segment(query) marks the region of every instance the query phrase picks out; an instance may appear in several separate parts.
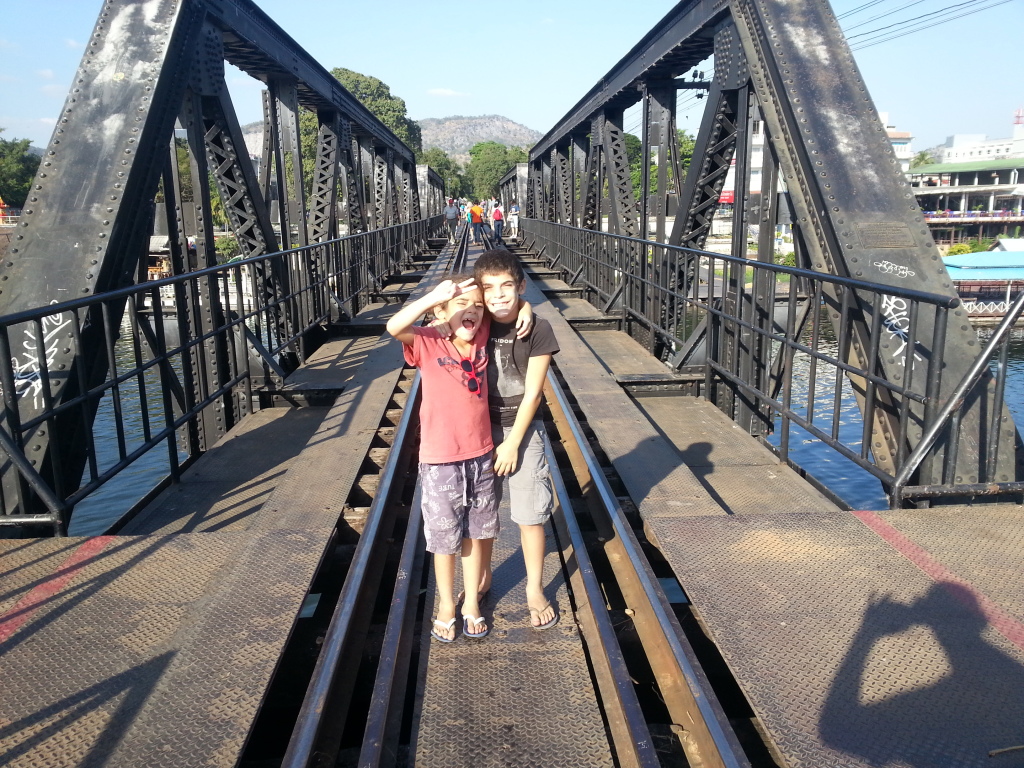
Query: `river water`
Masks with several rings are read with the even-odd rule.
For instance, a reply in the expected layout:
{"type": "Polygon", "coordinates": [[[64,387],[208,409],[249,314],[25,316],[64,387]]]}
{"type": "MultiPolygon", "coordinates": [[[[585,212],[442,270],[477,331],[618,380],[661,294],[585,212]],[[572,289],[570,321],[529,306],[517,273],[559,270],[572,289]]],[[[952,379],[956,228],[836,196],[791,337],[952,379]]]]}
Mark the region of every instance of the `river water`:
{"type": "MultiPolygon", "coordinates": [[[[167,447],[162,445],[153,449],[78,505],[72,518],[69,534],[79,536],[100,534],[168,473],[169,459],[167,447]]],[[[879,481],[869,473],[794,425],[790,438],[790,458],[806,470],[855,509],[887,509],[888,503],[879,481]]],[[[143,413],[139,403],[145,398],[152,427],[155,431],[163,425],[162,395],[157,374],[151,371],[142,382],[131,380],[120,391],[126,446],[128,453],[143,442],[143,413]]],[[[1024,330],[1016,330],[1011,337],[1006,402],[1017,424],[1024,420],[1024,330]]],[[[104,397],[98,413],[95,430],[100,471],[117,461],[118,454],[113,403],[111,397],[104,397]]],[[[852,394],[843,399],[839,415],[839,433],[841,442],[858,451],[862,420],[852,394]]],[[[819,367],[815,397],[816,425],[827,430],[832,426],[830,421],[820,422],[821,416],[832,412],[833,391],[827,387],[819,367]]],[[[806,400],[809,364],[806,358],[794,360],[793,404],[806,400]]],[[[122,341],[118,346],[119,364],[126,369],[135,363],[128,342],[122,341]]],[[[777,429],[767,440],[778,446],[779,433],[777,429]]],[[[822,323],[822,331],[826,334],[831,331],[829,323],[822,323]]],[[[982,328],[981,337],[986,339],[990,332],[982,328]]],[[[827,337],[821,351],[828,352],[827,337]]],[[[187,455],[179,452],[179,461],[187,455]]]]}

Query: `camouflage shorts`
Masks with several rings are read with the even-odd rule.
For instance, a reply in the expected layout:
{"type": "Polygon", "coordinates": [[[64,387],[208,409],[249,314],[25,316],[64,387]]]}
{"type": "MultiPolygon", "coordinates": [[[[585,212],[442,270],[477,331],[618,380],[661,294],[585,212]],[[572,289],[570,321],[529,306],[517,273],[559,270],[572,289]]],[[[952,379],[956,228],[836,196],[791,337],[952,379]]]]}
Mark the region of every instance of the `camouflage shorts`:
{"type": "Polygon", "coordinates": [[[419,464],[421,488],[421,502],[427,551],[437,554],[460,554],[463,538],[480,539],[496,538],[499,529],[493,460],[493,454],[489,452],[483,456],[458,462],[442,464],[419,464]]]}

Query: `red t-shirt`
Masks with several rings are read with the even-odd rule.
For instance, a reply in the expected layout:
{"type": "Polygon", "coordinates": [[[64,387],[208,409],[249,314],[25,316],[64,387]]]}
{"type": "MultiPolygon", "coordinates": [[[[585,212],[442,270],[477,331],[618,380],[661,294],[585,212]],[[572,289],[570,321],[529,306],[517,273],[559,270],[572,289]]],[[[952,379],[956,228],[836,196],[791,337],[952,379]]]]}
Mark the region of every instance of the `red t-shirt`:
{"type": "Polygon", "coordinates": [[[451,341],[442,337],[434,327],[413,327],[414,341],[413,345],[403,345],[405,360],[420,369],[422,394],[420,407],[421,439],[419,461],[428,464],[448,463],[479,457],[493,450],[487,392],[487,344],[490,323],[486,320],[477,333],[468,359],[473,361],[475,379],[461,367],[462,356],[451,341]],[[470,392],[470,381],[476,381],[478,391],[470,392]]]}

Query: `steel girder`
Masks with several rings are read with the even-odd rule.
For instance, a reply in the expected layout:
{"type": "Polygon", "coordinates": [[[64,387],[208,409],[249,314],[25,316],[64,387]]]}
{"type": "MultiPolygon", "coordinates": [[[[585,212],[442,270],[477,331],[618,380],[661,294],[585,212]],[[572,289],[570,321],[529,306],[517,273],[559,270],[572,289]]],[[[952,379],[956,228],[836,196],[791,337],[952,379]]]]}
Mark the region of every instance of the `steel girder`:
{"type": "Polygon", "coordinates": [[[509,170],[499,181],[500,194],[503,205],[507,208],[511,205],[513,201],[517,202],[524,211],[527,202],[529,183],[529,163],[518,163],[509,170]]]}
{"type": "MultiPolygon", "coordinates": [[[[308,235],[298,139],[298,108],[334,115],[357,142],[411,169],[414,153],[249,0],[108,0],[103,8],[31,190],[17,234],[0,269],[0,313],[6,314],[122,287],[144,276],[148,240],[154,226],[154,199],[162,188],[174,271],[183,271],[215,262],[212,227],[212,200],[218,195],[245,256],[279,249],[268,200],[281,200],[282,237],[287,244],[305,242],[308,235]],[[249,160],[224,82],[225,59],[267,84],[273,97],[266,99],[264,149],[259,176],[249,160]],[[174,125],[180,120],[191,161],[189,184],[179,176],[174,125]],[[194,237],[194,251],[185,240],[194,237]]],[[[119,321],[121,309],[113,308],[104,319],[92,317],[77,339],[59,330],[47,338],[48,398],[55,406],[103,380],[107,366],[102,325],[119,321]]],[[[76,489],[84,466],[86,428],[78,411],[75,424],[60,425],[62,457],[52,456],[48,429],[27,435],[24,450],[40,468],[59,465],[59,486],[76,489]]],[[[179,303],[179,321],[207,326],[221,309],[214,284],[179,303]]],[[[210,407],[222,409],[196,439],[209,446],[246,406],[225,401],[210,407]]],[[[221,350],[196,349],[193,365],[182,377],[218,381],[221,350]]],[[[318,238],[339,230],[325,186],[318,191],[312,223],[318,238]]],[[[21,421],[35,417],[43,405],[26,396],[28,384],[15,387],[21,421]]],[[[345,172],[349,218],[361,219],[366,197],[349,193],[358,174],[345,172]]],[[[261,291],[279,292],[291,276],[260,274],[261,291]]],[[[411,214],[398,208],[392,170],[391,221],[411,214]]],[[[329,165],[331,149],[324,143],[317,161],[329,165]]],[[[14,350],[34,342],[27,337],[10,339],[14,350]]],[[[292,318],[280,317],[280,334],[289,334],[292,318]]],[[[409,201],[416,199],[415,176],[409,176],[409,201]]],[[[350,149],[346,158],[343,144],[341,162],[356,165],[350,149]]],[[[28,361],[24,381],[32,381],[32,364],[28,361]]]]}
{"type": "MultiPolygon", "coordinates": [[[[798,264],[818,271],[948,296],[956,294],[830,6],[819,0],[789,0],[783,4],[753,0],[683,0],[531,149],[531,172],[558,147],[589,132],[590,141],[579,185],[580,227],[599,229],[606,214],[611,232],[629,224],[615,205],[630,198],[625,192],[609,196],[609,211],[602,211],[598,190],[615,188],[615,152],[599,161],[594,146],[607,146],[608,118],[643,99],[644,148],[658,147],[658,195],[654,213],[663,204],[662,159],[674,168],[673,148],[652,138],[673,132],[670,88],[699,86],[675,80],[715,53],[715,71],[690,168],[680,192],[679,209],[667,242],[694,248],[703,247],[731,163],[736,162],[735,233],[759,222],[759,259],[771,258],[774,228],[787,209],[792,209],[798,264]],[[751,133],[755,125],[764,132],[763,194],[750,193],[751,133]],[[784,186],[787,204],[781,214],[774,190],[784,186]]],[[[983,474],[988,423],[999,424],[997,481],[1015,481],[1015,428],[1005,405],[998,419],[989,412],[995,404],[991,379],[964,416],[960,443],[956,448],[956,474],[962,483],[977,482],[983,474]]],[[[909,313],[896,300],[886,305],[881,323],[889,337],[875,353],[867,342],[871,311],[864,306],[864,327],[850,343],[850,359],[900,385],[909,374],[902,366],[909,313]]],[[[917,325],[919,355],[942,354],[945,366],[932,409],[951,393],[981,349],[962,308],[949,313],[943,350],[927,350],[934,330],[927,321],[917,325]]],[[[899,452],[892,412],[873,414],[871,448],[879,467],[891,472],[899,452]]],[[[919,484],[939,483],[941,461],[948,446],[940,445],[918,476],[919,484]]],[[[922,408],[914,407],[909,439],[911,449],[921,435],[922,408]]],[[[696,261],[674,279],[682,290],[692,279],[696,261]]],[[[737,254],[745,256],[744,237],[738,237],[737,254]]],[[[653,185],[648,177],[642,190],[645,198],[653,185]]],[[[653,234],[661,238],[664,232],[656,221],[653,234]]],[[[646,220],[638,229],[651,234],[646,220]]],[[[582,159],[572,152],[577,170],[582,159]]]]}

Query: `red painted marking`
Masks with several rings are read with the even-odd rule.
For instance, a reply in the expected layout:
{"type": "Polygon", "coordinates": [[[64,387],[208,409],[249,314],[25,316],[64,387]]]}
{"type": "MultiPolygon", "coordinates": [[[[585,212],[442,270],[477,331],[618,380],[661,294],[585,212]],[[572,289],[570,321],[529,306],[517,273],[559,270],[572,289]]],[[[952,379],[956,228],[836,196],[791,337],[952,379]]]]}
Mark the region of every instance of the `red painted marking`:
{"type": "Polygon", "coordinates": [[[30,590],[14,607],[0,616],[0,642],[4,642],[22,626],[28,622],[45,601],[54,596],[67,586],[83,568],[89,559],[99,554],[115,536],[98,536],[86,540],[72,552],[50,577],[30,590]]]}
{"type": "Polygon", "coordinates": [[[947,582],[948,592],[962,605],[981,614],[991,626],[1017,647],[1024,651],[1024,624],[1006,612],[997,604],[966,581],[947,569],[928,552],[873,512],[869,511],[852,511],[853,515],[936,582],[947,582]]]}

